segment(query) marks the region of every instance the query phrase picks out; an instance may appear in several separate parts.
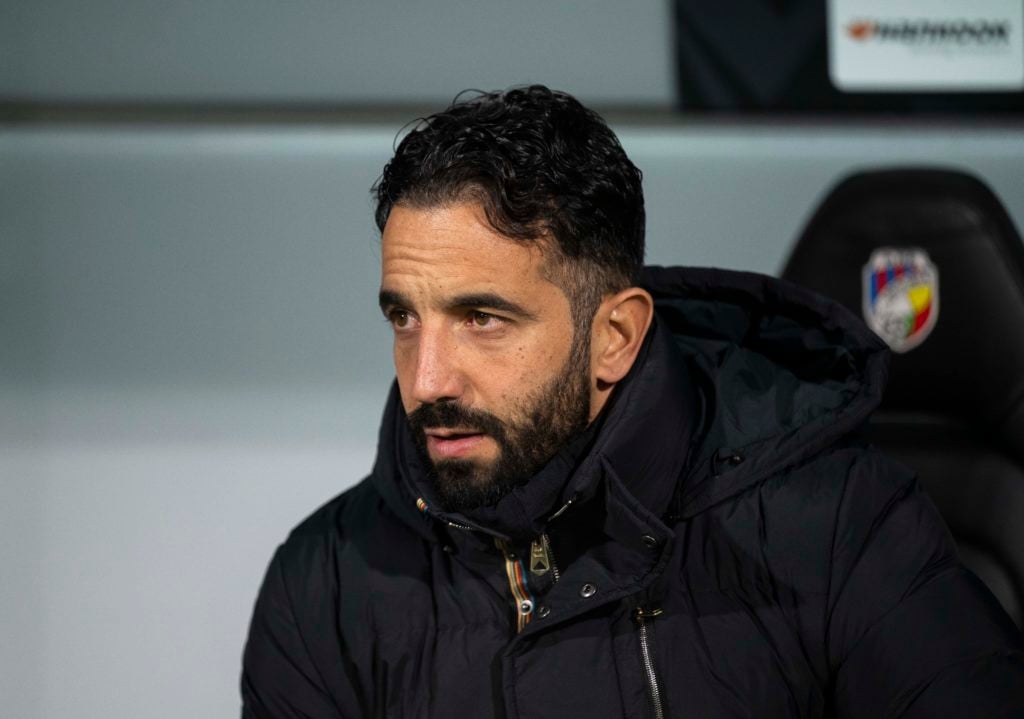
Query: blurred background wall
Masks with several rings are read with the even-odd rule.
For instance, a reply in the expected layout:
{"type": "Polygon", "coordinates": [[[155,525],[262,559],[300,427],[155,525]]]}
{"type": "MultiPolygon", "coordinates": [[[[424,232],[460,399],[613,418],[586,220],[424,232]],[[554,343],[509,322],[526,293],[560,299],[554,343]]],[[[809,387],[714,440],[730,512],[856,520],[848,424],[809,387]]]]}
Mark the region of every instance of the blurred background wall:
{"type": "Polygon", "coordinates": [[[387,329],[375,306],[379,251],[369,192],[404,122],[445,105],[460,90],[539,82],[567,90],[606,113],[645,178],[649,218],[649,261],[776,272],[803,223],[830,185],[852,169],[893,163],[959,166],[990,182],[1020,226],[1024,220],[1024,131],[1009,123],[675,115],[671,9],[666,2],[572,4],[378,0],[216,1],[4,0],[0,4],[0,699],[3,717],[209,717],[237,715],[239,661],[251,607],[271,551],[303,516],[362,477],[372,463],[377,421],[392,374],[387,329]]]}

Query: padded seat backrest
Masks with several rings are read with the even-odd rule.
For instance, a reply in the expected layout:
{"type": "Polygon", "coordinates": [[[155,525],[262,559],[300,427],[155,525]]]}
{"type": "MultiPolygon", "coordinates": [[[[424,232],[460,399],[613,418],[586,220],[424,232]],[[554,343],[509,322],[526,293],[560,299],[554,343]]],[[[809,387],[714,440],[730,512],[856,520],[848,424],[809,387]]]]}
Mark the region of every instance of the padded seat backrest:
{"type": "Polygon", "coordinates": [[[962,172],[936,169],[898,169],[860,172],[841,181],[830,192],[803,231],[781,276],[837,299],[869,322],[894,347],[888,389],[870,430],[873,439],[896,458],[915,468],[924,486],[951,528],[965,563],[984,579],[1020,627],[1024,625],[1024,243],[1000,202],[984,183],[962,172]]]}

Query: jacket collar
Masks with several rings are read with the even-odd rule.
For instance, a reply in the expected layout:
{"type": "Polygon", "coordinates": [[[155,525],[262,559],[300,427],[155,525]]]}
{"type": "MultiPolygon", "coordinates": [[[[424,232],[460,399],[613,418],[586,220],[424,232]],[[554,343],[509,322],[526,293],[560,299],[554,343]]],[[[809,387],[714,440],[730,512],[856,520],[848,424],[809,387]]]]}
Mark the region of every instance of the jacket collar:
{"type": "Polygon", "coordinates": [[[606,413],[607,417],[592,454],[602,459],[621,481],[623,488],[649,512],[659,518],[665,514],[682,478],[694,439],[699,437],[701,402],[681,354],[663,324],[655,320],[641,354],[630,373],[611,399],[606,413]]]}
{"type": "MultiPolygon", "coordinates": [[[[655,320],[631,372],[622,380],[598,419],[583,433],[560,450],[535,476],[494,505],[463,513],[446,513],[435,496],[415,448],[396,386],[392,387],[382,427],[375,476],[378,487],[392,506],[402,504],[399,514],[422,533],[433,536],[422,515],[429,515],[451,525],[469,528],[515,542],[533,538],[543,532],[549,519],[563,507],[588,501],[601,491],[607,503],[629,505],[628,515],[644,514],[646,527],[665,514],[683,473],[701,408],[683,360],[669,333],[655,320]],[[411,511],[418,504],[420,512],[411,511]]],[[[635,539],[640,536],[632,526],[621,529],[635,539]]]]}

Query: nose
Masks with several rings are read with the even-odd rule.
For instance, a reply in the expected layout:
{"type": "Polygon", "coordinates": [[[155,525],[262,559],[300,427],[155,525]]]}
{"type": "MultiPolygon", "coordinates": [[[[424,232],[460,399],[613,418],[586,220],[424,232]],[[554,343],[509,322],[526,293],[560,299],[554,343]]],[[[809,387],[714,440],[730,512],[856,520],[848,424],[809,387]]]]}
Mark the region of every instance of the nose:
{"type": "Polygon", "coordinates": [[[421,404],[456,400],[462,397],[465,387],[464,378],[459,366],[458,347],[457,343],[449,334],[438,328],[429,329],[425,327],[421,329],[413,367],[414,374],[412,386],[412,394],[415,401],[421,404]]]}

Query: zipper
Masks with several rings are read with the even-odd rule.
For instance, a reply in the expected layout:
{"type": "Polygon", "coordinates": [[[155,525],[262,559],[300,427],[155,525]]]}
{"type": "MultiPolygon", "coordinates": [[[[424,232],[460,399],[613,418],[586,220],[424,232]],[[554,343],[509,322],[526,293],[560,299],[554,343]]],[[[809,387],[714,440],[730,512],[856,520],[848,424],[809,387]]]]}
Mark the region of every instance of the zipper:
{"type": "Polygon", "coordinates": [[[547,533],[543,533],[541,536],[542,541],[547,553],[554,580],[556,582],[560,579],[560,575],[557,563],[555,559],[555,556],[551,547],[549,538],[547,533]]]}
{"type": "MultiPolygon", "coordinates": [[[[560,578],[560,574],[547,532],[543,532],[538,538],[531,543],[531,558],[530,565],[531,573],[539,576],[545,574],[548,570],[552,571],[553,580],[557,583],[560,578]]],[[[555,512],[547,518],[549,523],[564,513],[577,500],[577,495],[573,495],[555,512]]]]}
{"type": "Polygon", "coordinates": [[[528,581],[527,568],[529,573],[539,577],[551,572],[555,582],[560,578],[547,535],[543,534],[530,544],[528,563],[521,561],[508,542],[495,538],[495,543],[504,556],[504,561],[507,580],[516,605],[516,633],[522,632],[532,619],[536,605],[536,600],[528,581]]]}
{"type": "Polygon", "coordinates": [[[533,575],[542,576],[551,570],[555,582],[559,581],[560,575],[550,543],[547,533],[543,533],[531,543],[530,554],[530,570],[533,575]]]}
{"type": "Polygon", "coordinates": [[[553,520],[561,515],[568,510],[571,505],[576,501],[577,495],[573,495],[555,512],[550,516],[549,516],[547,521],[549,522],[553,520]]]}
{"type": "Polygon", "coordinates": [[[428,506],[423,498],[416,498],[416,506],[419,511],[424,514],[430,513],[434,518],[442,521],[450,527],[462,530],[473,531],[478,531],[477,528],[451,521],[430,512],[428,506]]]}
{"type": "Polygon", "coordinates": [[[647,680],[649,695],[655,719],[664,719],[664,711],[660,689],[658,684],[650,649],[651,639],[648,627],[650,620],[662,614],[661,608],[647,609],[641,606],[637,608],[635,616],[638,626],[643,664],[647,680]]]}
{"type": "Polygon", "coordinates": [[[442,519],[448,526],[457,529],[469,531],[477,531],[476,528],[466,525],[454,522],[446,519],[442,519]]]}
{"type": "MultiPolygon", "coordinates": [[[[495,538],[494,542],[503,555],[507,580],[516,605],[517,633],[522,631],[533,617],[535,601],[527,581],[526,572],[523,563],[505,540],[495,538]]],[[[555,583],[561,578],[548,536],[546,532],[530,543],[529,572],[537,576],[542,576],[550,571],[555,583]]],[[[469,526],[434,515],[450,527],[468,531],[477,531],[476,527],[469,526]]],[[[422,514],[427,514],[430,509],[422,497],[416,499],[416,507],[422,514]]],[[[549,519],[559,516],[573,504],[577,497],[573,496],[557,511],[549,519]]]]}

